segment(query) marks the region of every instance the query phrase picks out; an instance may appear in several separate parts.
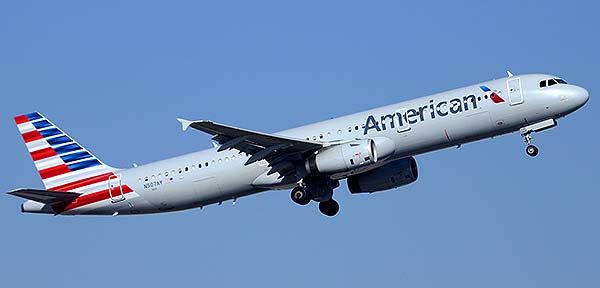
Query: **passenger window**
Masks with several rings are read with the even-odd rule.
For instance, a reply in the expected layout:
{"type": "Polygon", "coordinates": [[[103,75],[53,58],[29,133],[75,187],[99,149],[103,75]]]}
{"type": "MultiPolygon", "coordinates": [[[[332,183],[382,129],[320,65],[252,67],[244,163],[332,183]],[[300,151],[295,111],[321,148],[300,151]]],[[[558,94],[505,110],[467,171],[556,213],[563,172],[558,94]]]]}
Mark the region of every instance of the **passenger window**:
{"type": "Polygon", "coordinates": [[[179,174],[183,173],[182,172],[182,169],[180,167],[178,170],[179,174]]]}
{"type": "Polygon", "coordinates": [[[189,172],[187,171],[189,170],[187,166],[185,168],[185,172],[189,172]]]}
{"type": "Polygon", "coordinates": [[[548,82],[548,86],[558,85],[556,84],[558,84],[555,79],[549,79],[548,82]]]}
{"type": "Polygon", "coordinates": [[[236,156],[234,154],[232,157],[232,160],[235,160],[236,158],[236,156]]]}
{"type": "Polygon", "coordinates": [[[210,162],[205,162],[205,166],[208,167],[209,163],[210,162]]]}

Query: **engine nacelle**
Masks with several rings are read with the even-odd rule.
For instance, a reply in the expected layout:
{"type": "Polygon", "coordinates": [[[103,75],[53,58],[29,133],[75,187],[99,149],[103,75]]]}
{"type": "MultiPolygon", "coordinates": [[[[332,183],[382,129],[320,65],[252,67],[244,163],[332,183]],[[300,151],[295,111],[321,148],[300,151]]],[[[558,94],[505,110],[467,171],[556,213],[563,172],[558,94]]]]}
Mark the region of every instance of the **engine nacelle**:
{"type": "Polygon", "coordinates": [[[369,193],[381,191],[399,187],[405,185],[409,184],[417,180],[418,176],[418,171],[416,161],[412,156],[394,161],[372,170],[356,175],[348,177],[347,184],[349,189],[352,194],[361,193],[369,193]]]}
{"type": "Polygon", "coordinates": [[[308,159],[305,164],[307,170],[309,174],[331,174],[352,171],[378,162],[386,159],[394,153],[395,145],[391,139],[383,137],[375,137],[370,139],[360,139],[345,143],[336,145],[322,149],[308,159]]]}

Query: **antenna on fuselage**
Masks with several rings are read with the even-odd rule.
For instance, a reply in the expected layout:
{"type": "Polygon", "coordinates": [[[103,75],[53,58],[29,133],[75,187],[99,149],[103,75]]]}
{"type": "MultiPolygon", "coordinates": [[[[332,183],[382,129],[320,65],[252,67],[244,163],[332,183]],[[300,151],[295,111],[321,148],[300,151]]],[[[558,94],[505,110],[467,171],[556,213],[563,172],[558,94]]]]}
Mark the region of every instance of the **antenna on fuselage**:
{"type": "Polygon", "coordinates": [[[508,69],[506,72],[508,76],[509,77],[513,77],[513,75],[508,69]]]}

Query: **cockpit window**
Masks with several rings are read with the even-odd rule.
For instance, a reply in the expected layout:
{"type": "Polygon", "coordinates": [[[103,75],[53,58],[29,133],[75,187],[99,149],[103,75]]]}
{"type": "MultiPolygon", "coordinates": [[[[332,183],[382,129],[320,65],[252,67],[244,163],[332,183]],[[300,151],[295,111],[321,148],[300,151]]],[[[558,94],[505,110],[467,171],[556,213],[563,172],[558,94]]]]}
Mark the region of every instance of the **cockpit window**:
{"type": "Polygon", "coordinates": [[[554,79],[560,84],[567,84],[567,82],[565,80],[557,78],[558,79],[554,79]]]}
{"type": "Polygon", "coordinates": [[[564,80],[559,78],[555,78],[553,79],[549,79],[540,81],[539,83],[539,87],[542,88],[551,86],[559,84],[569,84],[564,80]]]}

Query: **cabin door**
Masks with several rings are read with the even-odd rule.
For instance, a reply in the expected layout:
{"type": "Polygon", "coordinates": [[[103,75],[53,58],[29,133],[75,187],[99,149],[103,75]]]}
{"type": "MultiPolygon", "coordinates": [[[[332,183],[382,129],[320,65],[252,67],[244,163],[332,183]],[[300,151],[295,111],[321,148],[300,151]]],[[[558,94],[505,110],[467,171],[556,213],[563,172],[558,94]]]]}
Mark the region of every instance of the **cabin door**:
{"type": "Polygon", "coordinates": [[[521,87],[521,81],[519,77],[515,77],[517,78],[509,78],[507,81],[507,88],[509,97],[510,105],[517,105],[523,103],[523,95],[521,87]]]}

